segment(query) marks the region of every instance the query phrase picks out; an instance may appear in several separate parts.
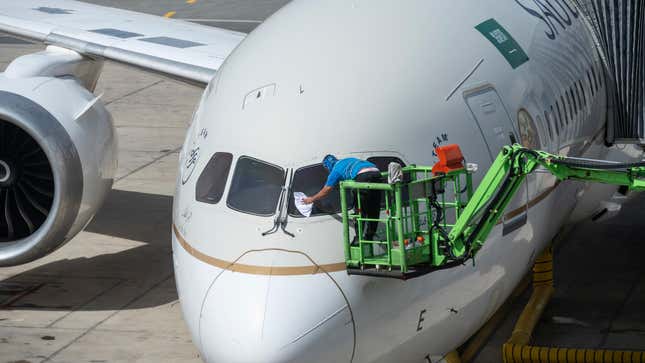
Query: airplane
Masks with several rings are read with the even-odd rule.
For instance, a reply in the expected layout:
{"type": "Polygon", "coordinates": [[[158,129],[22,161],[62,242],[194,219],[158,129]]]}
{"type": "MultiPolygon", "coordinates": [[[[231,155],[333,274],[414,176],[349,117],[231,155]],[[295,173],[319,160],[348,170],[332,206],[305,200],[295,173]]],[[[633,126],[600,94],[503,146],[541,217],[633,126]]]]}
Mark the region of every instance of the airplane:
{"type": "MultiPolygon", "coordinates": [[[[364,157],[380,167],[394,161],[404,164],[433,165],[436,145],[459,144],[467,160],[485,171],[501,147],[517,141],[528,147],[568,156],[629,162],[643,158],[643,151],[637,144],[611,145],[606,141],[617,89],[611,81],[599,42],[577,2],[566,0],[399,1],[377,0],[292,1],[248,34],[68,0],[22,0],[0,4],[0,31],[49,45],[44,51],[16,58],[0,77],[0,242],[0,266],[22,264],[47,255],[74,237],[91,220],[111,187],[115,174],[117,145],[111,116],[93,90],[105,60],[120,63],[206,88],[192,119],[180,156],[173,210],[172,246],[176,282],[184,319],[205,362],[441,362],[479,329],[503,303],[563,225],[593,216],[611,217],[627,198],[614,186],[558,181],[547,173],[532,174],[477,257],[476,262],[434,272],[407,281],[346,274],[337,192],[315,207],[312,216],[304,219],[294,207],[292,190],[311,194],[321,187],[327,174],[320,163],[324,155],[364,157]]],[[[475,173],[476,185],[484,172],[475,173]]]]}

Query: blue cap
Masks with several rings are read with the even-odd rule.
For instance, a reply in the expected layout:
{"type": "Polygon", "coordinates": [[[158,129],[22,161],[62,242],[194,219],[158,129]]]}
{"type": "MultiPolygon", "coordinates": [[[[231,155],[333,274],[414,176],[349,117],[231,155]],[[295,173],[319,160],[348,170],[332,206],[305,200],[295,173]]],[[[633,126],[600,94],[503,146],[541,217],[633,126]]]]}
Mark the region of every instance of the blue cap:
{"type": "Polygon", "coordinates": [[[328,154],[323,159],[323,166],[329,171],[331,171],[338,160],[334,155],[328,154]]]}

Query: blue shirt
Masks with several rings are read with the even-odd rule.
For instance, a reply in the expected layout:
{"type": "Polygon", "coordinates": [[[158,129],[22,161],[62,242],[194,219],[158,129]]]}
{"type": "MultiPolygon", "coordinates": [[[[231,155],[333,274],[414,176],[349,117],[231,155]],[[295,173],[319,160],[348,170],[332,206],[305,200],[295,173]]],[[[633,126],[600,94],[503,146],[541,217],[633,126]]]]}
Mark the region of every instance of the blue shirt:
{"type": "Polygon", "coordinates": [[[369,168],[376,168],[376,165],[370,162],[362,160],[355,158],[345,158],[337,161],[330,173],[325,184],[325,186],[333,187],[341,181],[349,180],[353,180],[358,174],[362,169],[369,168]]]}

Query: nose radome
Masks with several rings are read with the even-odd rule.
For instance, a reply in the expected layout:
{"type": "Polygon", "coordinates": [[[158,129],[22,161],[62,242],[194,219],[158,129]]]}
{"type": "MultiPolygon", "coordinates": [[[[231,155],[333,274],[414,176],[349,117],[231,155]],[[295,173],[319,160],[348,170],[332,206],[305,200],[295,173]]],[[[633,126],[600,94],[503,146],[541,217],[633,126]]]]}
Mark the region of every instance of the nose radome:
{"type": "MultiPolygon", "coordinates": [[[[290,362],[351,362],[355,342],[353,322],[349,307],[339,288],[329,276],[323,273],[311,274],[312,268],[306,268],[301,272],[292,269],[288,275],[277,275],[281,269],[274,266],[273,270],[269,268],[254,268],[254,274],[227,270],[217,277],[208,292],[203,304],[200,320],[200,346],[206,362],[263,362],[267,363],[290,362]]],[[[268,251],[252,253],[256,256],[246,255],[235,264],[248,266],[245,261],[277,261],[289,252],[268,251]]],[[[302,255],[302,266],[312,266],[311,262],[302,255]]]]}

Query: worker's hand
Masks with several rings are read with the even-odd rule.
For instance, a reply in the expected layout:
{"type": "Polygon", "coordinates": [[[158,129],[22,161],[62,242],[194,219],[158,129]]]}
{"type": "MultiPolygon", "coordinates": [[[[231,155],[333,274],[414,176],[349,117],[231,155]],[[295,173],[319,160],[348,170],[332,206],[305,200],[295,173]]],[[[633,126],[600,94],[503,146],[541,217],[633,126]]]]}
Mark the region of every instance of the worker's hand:
{"type": "Polygon", "coordinates": [[[312,197],[309,197],[302,199],[302,202],[305,204],[311,204],[315,201],[314,200],[312,197]]]}

